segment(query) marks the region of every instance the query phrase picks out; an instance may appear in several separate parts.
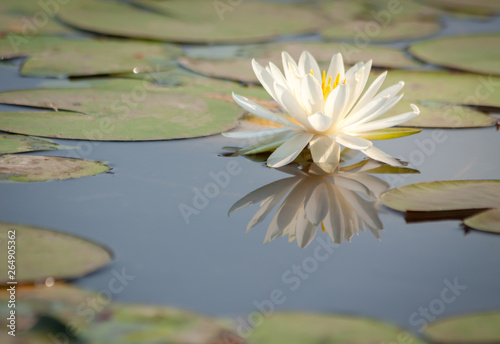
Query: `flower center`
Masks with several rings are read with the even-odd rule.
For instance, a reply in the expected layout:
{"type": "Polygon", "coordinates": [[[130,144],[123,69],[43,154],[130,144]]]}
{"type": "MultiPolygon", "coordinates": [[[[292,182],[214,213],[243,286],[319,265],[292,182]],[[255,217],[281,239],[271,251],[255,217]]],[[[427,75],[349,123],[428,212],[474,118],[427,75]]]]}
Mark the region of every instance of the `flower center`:
{"type": "MultiPolygon", "coordinates": [[[[324,98],[326,100],[329,95],[333,89],[334,90],[340,83],[340,74],[337,74],[335,81],[332,84],[332,79],[330,76],[327,81],[326,78],[326,71],[323,71],[322,77],[322,81],[321,85],[324,98]]],[[[347,80],[348,79],[344,79],[342,84],[346,84],[347,80]]],[[[314,76],[312,68],[309,73],[314,76]]]]}

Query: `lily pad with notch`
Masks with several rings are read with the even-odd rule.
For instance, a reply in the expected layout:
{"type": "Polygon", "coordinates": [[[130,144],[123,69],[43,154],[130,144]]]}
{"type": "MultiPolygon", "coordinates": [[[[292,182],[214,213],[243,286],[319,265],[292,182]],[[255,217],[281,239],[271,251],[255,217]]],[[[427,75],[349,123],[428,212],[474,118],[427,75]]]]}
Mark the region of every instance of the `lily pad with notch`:
{"type": "Polygon", "coordinates": [[[101,162],[72,158],[57,157],[51,156],[19,155],[4,154],[6,155],[0,155],[0,181],[21,182],[40,182],[54,180],[61,180],[91,176],[103,173],[109,170],[109,166],[101,162]]]}

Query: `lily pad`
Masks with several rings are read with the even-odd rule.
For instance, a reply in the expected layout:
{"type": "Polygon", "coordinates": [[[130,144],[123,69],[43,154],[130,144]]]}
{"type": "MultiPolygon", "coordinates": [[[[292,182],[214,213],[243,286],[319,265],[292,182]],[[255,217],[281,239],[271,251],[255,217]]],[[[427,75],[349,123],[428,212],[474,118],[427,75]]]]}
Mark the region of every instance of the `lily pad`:
{"type": "Polygon", "coordinates": [[[261,325],[254,328],[252,333],[248,340],[250,344],[279,344],[283,343],[292,344],[317,343],[329,344],[344,343],[356,344],[357,343],[392,343],[403,337],[405,342],[411,342],[417,344],[421,344],[425,342],[397,327],[391,324],[376,320],[367,318],[347,316],[343,315],[310,314],[304,313],[274,313],[263,321],[261,325]]]}
{"type": "Polygon", "coordinates": [[[60,180],[90,176],[100,174],[109,170],[110,167],[100,162],[69,158],[46,156],[22,155],[13,155],[7,154],[0,156],[0,181],[25,182],[37,182],[53,180],[60,180]]]}
{"type": "Polygon", "coordinates": [[[40,151],[62,149],[70,148],[71,147],[61,146],[49,140],[30,136],[9,134],[4,134],[0,133],[0,154],[12,153],[16,153],[36,151],[40,151]]]}
{"type": "Polygon", "coordinates": [[[51,37],[36,37],[13,43],[11,38],[0,39],[0,59],[24,56],[31,56],[21,65],[21,74],[28,76],[47,77],[88,76],[93,75],[127,73],[158,70],[182,54],[181,48],[171,45],[158,43],[103,39],[99,40],[82,39],[76,40],[51,37]]]}
{"type": "Polygon", "coordinates": [[[231,87],[222,82],[211,82],[207,84],[191,85],[172,88],[161,88],[140,80],[124,80],[116,83],[84,88],[38,89],[0,93],[0,102],[4,103],[54,109],[56,112],[0,112],[0,129],[9,132],[59,138],[110,141],[130,141],[163,140],[204,136],[216,134],[235,127],[241,110],[238,106],[210,96],[215,91],[209,87],[231,87]]]}
{"type": "Polygon", "coordinates": [[[427,62],[450,68],[488,75],[500,75],[500,34],[484,34],[480,35],[462,36],[442,38],[416,43],[409,48],[410,52],[418,58],[427,62]]]}
{"type": "Polygon", "coordinates": [[[275,4],[259,2],[244,1],[237,4],[228,4],[224,2],[229,11],[217,10],[217,3],[202,0],[149,2],[144,1],[140,3],[175,11],[170,16],[155,13],[124,4],[95,0],[73,0],[61,9],[58,16],[63,22],[82,30],[115,36],[166,41],[192,43],[263,42],[282,35],[308,33],[316,31],[324,22],[318,14],[303,7],[290,4],[275,4]]]}
{"type": "Polygon", "coordinates": [[[393,189],[381,195],[381,200],[383,204],[393,209],[400,211],[430,212],[439,211],[450,211],[479,210],[500,207],[500,180],[458,180],[456,181],[448,181],[426,182],[408,185],[393,189]]]}
{"type": "Polygon", "coordinates": [[[292,57],[297,61],[302,51],[307,50],[315,57],[322,68],[327,68],[333,55],[337,52],[342,52],[346,64],[354,64],[360,61],[367,61],[372,59],[374,66],[389,68],[407,68],[419,66],[420,64],[408,57],[401,51],[395,48],[375,46],[362,47],[358,48],[346,43],[285,43],[281,44],[253,46],[240,49],[238,52],[241,58],[222,60],[216,60],[193,58],[188,57],[179,59],[179,63],[186,68],[209,76],[239,81],[249,83],[259,83],[251,67],[251,61],[254,57],[260,62],[267,65],[268,62],[273,62],[278,66],[282,66],[281,59],[281,51],[288,51],[292,57]]]}
{"type": "Polygon", "coordinates": [[[495,312],[475,313],[452,317],[442,319],[432,323],[425,329],[425,334],[435,342],[444,344],[453,343],[461,343],[465,344],[470,343],[500,343],[500,328],[498,325],[500,322],[500,312],[495,312]]]}
{"type": "Polygon", "coordinates": [[[423,0],[423,2],[441,9],[448,11],[452,13],[461,13],[486,16],[495,14],[496,13],[500,13],[500,3],[496,0],[477,0],[473,1],[467,0],[423,0]]]}
{"type": "Polygon", "coordinates": [[[8,264],[3,264],[0,268],[0,284],[5,284],[10,280],[14,280],[20,283],[28,283],[44,281],[48,278],[52,278],[56,280],[77,278],[90,273],[102,267],[111,261],[112,255],[109,250],[99,245],[78,237],[45,229],[15,224],[0,223],[0,236],[4,251],[7,255],[7,247],[9,236],[14,231],[16,245],[15,260],[15,275],[8,274],[8,264]],[[8,279],[11,275],[15,279],[8,279]]]}
{"type": "Polygon", "coordinates": [[[19,35],[18,37],[12,36],[12,39],[25,39],[39,35],[51,35],[70,34],[76,32],[70,28],[62,25],[55,20],[54,17],[59,8],[59,4],[57,2],[42,8],[38,0],[25,0],[21,1],[13,0],[3,0],[0,4],[0,33],[5,34],[9,33],[19,35]],[[43,10],[45,7],[47,10],[43,10]]]}
{"type": "Polygon", "coordinates": [[[480,213],[472,216],[464,220],[464,224],[469,227],[482,231],[490,232],[495,233],[500,233],[500,208],[495,208],[480,213]]]}
{"type": "Polygon", "coordinates": [[[321,34],[325,39],[351,39],[357,42],[362,42],[363,45],[372,42],[387,42],[421,38],[435,34],[441,30],[442,26],[438,20],[429,18],[423,19],[415,19],[406,20],[398,20],[392,21],[386,24],[380,24],[373,20],[356,20],[331,26],[322,31],[321,34]]]}
{"type": "MultiPolygon", "coordinates": [[[[56,284],[50,288],[39,288],[35,289],[23,287],[17,289],[18,305],[16,309],[16,314],[26,325],[19,329],[23,331],[17,334],[24,340],[36,339],[41,334],[52,334],[49,338],[67,339],[72,338],[88,344],[117,343],[131,344],[136,343],[207,344],[243,343],[242,339],[220,325],[214,320],[201,315],[170,307],[162,307],[139,305],[123,305],[111,303],[110,299],[106,297],[106,293],[112,294],[114,290],[119,290],[124,287],[117,278],[113,288],[99,294],[94,293],[70,286],[56,284]],[[59,331],[53,331],[54,326],[41,328],[40,322],[52,319],[51,324],[59,327],[59,331]],[[59,337],[53,334],[59,333],[59,337]],[[234,341],[225,341],[230,339],[234,341]]],[[[8,293],[0,293],[0,300],[8,298],[8,293]]],[[[132,275],[125,270],[119,273],[125,272],[133,283],[132,275]]]]}

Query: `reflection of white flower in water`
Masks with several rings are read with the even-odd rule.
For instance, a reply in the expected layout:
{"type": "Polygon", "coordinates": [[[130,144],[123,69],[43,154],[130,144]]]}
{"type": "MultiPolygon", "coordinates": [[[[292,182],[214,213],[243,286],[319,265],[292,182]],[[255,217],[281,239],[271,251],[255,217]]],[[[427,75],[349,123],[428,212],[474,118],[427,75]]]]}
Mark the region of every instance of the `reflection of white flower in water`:
{"type": "Polygon", "coordinates": [[[341,244],[344,238],[349,241],[353,235],[358,233],[358,229],[368,228],[379,240],[378,231],[384,228],[378,216],[377,203],[378,196],[389,188],[388,184],[380,179],[368,174],[360,172],[352,173],[347,172],[326,174],[319,166],[313,164],[307,173],[291,165],[279,169],[293,176],[279,180],[262,187],[248,194],[234,204],[228,214],[256,203],[260,202],[260,207],[247,226],[247,232],[261,221],[283,200],[276,213],[270,223],[264,243],[269,242],[279,236],[288,234],[290,242],[296,239],[299,247],[306,247],[313,239],[319,226],[328,233],[333,242],[341,244]]]}
{"type": "Polygon", "coordinates": [[[371,70],[371,61],[364,63],[360,62],[345,72],[342,55],[338,53],[332,58],[328,71],[321,73],[317,62],[309,52],[302,52],[298,64],[284,51],[282,55],[284,75],[272,62],[265,68],[253,59],[252,64],[255,73],[262,85],[280,106],[291,118],[269,111],[246,98],[233,93],[233,99],[246,110],[265,119],[280,124],[283,128],[277,128],[222,134],[228,137],[245,139],[258,138],[263,140],[242,150],[242,154],[253,154],[276,149],[268,160],[269,167],[280,167],[292,162],[299,153],[309,144],[314,162],[332,165],[330,171],[340,162],[340,145],[361,151],[371,158],[395,166],[401,166],[400,162],[377,148],[370,141],[375,135],[379,135],[378,139],[398,137],[416,133],[392,128],[391,135],[387,135],[387,128],[406,122],[419,114],[419,109],[411,103],[411,112],[380,119],[382,115],[396,105],[403,95],[398,95],[404,84],[400,82],[378,93],[387,73],[381,74],[361,96],[371,70]]]}

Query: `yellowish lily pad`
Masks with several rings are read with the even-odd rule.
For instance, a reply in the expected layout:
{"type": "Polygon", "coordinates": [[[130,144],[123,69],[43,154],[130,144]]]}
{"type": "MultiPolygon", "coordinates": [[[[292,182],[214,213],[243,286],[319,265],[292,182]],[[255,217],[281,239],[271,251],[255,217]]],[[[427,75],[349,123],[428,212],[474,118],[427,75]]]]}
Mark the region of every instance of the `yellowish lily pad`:
{"type": "Polygon", "coordinates": [[[249,338],[249,344],[279,344],[283,343],[292,344],[317,343],[331,344],[344,343],[356,344],[367,343],[389,343],[397,341],[399,339],[417,344],[423,344],[425,342],[395,326],[384,322],[368,318],[338,315],[297,313],[274,313],[263,321],[260,326],[254,328],[249,338]]]}
{"type": "Polygon", "coordinates": [[[109,170],[110,167],[100,162],[69,158],[49,156],[17,155],[6,154],[0,156],[0,181],[23,182],[39,182],[53,180],[60,180],[90,176],[100,174],[109,170]]]}
{"type": "Polygon", "coordinates": [[[500,207],[500,180],[458,180],[456,181],[447,181],[425,182],[408,185],[393,189],[381,195],[381,200],[383,204],[393,209],[400,211],[430,212],[439,211],[472,210],[478,210],[500,207]]]}
{"type": "Polygon", "coordinates": [[[486,343],[500,343],[500,328],[498,325],[500,322],[500,312],[496,311],[494,312],[489,312],[468,314],[441,319],[430,324],[425,330],[425,334],[436,343],[448,344],[461,343],[465,344],[486,343]]]}
{"type": "Polygon", "coordinates": [[[409,50],[415,56],[420,59],[430,63],[454,69],[463,70],[469,72],[490,75],[500,75],[500,34],[483,34],[481,35],[461,36],[441,38],[417,43],[411,46],[409,50]]]}
{"type": "Polygon", "coordinates": [[[471,228],[473,228],[482,231],[496,233],[500,233],[500,207],[482,212],[478,214],[465,219],[464,224],[471,228]]]}
{"type": "Polygon", "coordinates": [[[102,267],[111,261],[112,255],[109,250],[99,245],[78,237],[45,229],[15,224],[0,223],[0,239],[2,250],[7,257],[7,249],[8,241],[15,237],[16,246],[15,259],[11,261],[15,264],[15,275],[8,273],[8,263],[0,265],[0,284],[5,284],[9,281],[16,281],[20,283],[45,282],[47,278],[57,280],[81,277],[102,267]]]}

